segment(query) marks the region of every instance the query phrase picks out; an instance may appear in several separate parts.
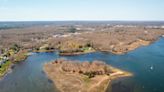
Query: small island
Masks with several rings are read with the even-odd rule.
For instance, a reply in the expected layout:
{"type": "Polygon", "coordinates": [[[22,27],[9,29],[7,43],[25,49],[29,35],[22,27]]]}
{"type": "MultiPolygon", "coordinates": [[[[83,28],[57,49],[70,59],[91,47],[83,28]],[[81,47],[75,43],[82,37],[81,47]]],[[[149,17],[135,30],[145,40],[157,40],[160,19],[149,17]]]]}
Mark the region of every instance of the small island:
{"type": "Polygon", "coordinates": [[[128,72],[123,71],[115,68],[101,61],[86,62],[72,61],[61,59],[57,60],[53,61],[55,62],[46,63],[44,66],[44,70],[48,77],[52,80],[59,91],[64,92],[105,92],[108,86],[111,81],[112,80],[117,78],[122,77],[132,76],[132,74],[128,72]]]}

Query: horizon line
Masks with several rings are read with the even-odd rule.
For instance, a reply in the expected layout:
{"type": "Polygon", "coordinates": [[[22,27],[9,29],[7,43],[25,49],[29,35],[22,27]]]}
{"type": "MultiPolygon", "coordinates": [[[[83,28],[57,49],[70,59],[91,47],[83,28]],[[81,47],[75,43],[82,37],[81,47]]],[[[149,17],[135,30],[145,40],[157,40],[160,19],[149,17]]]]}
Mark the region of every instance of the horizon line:
{"type": "Polygon", "coordinates": [[[164,20],[3,20],[1,21],[0,19],[0,22],[164,22],[164,20]]]}

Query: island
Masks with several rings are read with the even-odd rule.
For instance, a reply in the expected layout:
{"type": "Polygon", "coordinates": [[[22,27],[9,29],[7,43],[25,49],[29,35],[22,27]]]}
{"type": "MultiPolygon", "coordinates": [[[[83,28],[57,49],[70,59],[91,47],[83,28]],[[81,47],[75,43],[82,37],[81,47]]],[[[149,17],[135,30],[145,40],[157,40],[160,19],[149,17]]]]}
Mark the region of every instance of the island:
{"type": "Polygon", "coordinates": [[[44,64],[44,70],[47,75],[53,82],[57,88],[60,92],[105,92],[108,86],[111,82],[112,80],[117,78],[124,77],[132,76],[132,74],[128,72],[115,68],[101,61],[97,61],[89,62],[85,61],[85,62],[76,61],[72,61],[63,59],[59,59],[52,62],[44,64]]]}

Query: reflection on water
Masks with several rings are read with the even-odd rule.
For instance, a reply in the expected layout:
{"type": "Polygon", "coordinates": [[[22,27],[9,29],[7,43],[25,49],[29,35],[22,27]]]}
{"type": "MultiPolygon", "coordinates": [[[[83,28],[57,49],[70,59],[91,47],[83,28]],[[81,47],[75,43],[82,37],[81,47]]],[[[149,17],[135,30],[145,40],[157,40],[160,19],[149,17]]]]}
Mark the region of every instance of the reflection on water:
{"type": "Polygon", "coordinates": [[[109,53],[103,53],[99,52],[82,55],[76,56],[63,57],[59,57],[56,53],[40,53],[34,54],[28,58],[25,62],[22,62],[14,67],[13,71],[3,79],[1,80],[0,81],[0,92],[57,92],[56,88],[54,88],[52,81],[48,79],[45,75],[43,71],[43,67],[44,63],[49,62],[50,62],[55,59],[60,58],[65,58],[73,60],[88,61],[99,60],[104,61],[109,64],[120,69],[128,71],[133,73],[134,75],[133,77],[123,78],[118,79],[113,81],[111,85],[109,85],[107,92],[164,92],[164,66],[163,68],[164,62],[164,38],[160,39],[160,40],[149,46],[140,48],[123,55],[116,55],[109,53]]]}

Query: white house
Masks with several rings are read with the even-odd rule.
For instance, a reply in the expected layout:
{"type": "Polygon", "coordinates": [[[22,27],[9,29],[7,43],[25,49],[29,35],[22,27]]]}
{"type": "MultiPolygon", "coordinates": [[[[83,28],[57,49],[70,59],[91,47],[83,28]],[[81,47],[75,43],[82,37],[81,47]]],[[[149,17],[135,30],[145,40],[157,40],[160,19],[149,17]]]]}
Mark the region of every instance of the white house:
{"type": "Polygon", "coordinates": [[[164,26],[161,26],[162,29],[164,29],[164,26]]]}
{"type": "Polygon", "coordinates": [[[0,65],[1,65],[5,63],[5,60],[0,60],[0,65]]]}

